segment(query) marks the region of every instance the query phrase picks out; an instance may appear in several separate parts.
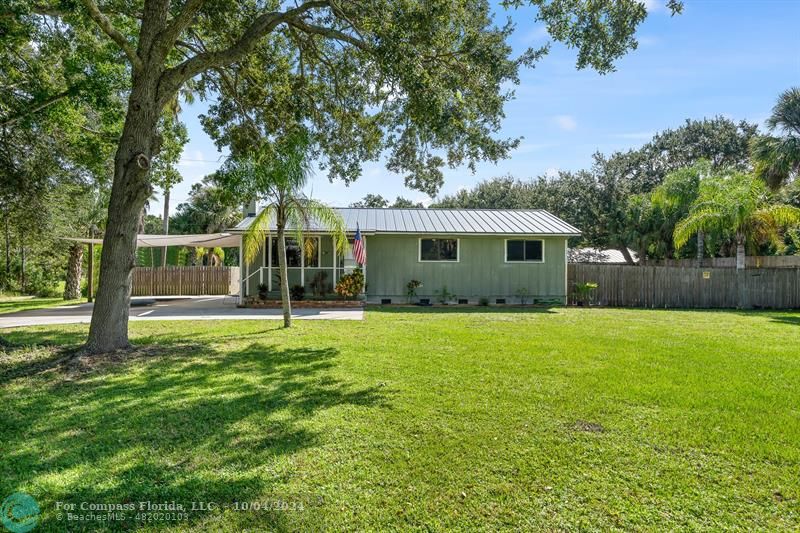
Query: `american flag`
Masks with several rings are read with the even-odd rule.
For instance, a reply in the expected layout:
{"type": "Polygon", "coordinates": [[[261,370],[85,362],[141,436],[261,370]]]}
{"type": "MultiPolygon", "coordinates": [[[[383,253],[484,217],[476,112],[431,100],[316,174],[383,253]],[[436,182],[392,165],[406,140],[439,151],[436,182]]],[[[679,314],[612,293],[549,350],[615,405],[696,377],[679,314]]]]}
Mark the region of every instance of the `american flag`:
{"type": "Polygon", "coordinates": [[[357,224],[357,230],[355,234],[353,245],[353,256],[357,264],[362,265],[366,264],[366,251],[364,246],[364,242],[357,224]]]}

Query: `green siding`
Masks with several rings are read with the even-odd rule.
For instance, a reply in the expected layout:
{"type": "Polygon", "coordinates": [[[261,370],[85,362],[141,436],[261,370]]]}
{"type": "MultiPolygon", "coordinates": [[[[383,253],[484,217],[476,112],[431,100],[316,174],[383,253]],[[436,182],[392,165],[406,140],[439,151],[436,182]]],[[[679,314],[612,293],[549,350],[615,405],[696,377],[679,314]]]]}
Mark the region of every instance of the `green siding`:
{"type": "MultiPolygon", "coordinates": [[[[528,299],[564,299],[566,278],[565,251],[566,238],[557,237],[527,237],[544,240],[544,263],[505,263],[505,238],[494,236],[460,236],[460,262],[418,262],[419,235],[367,235],[365,239],[368,257],[366,269],[368,302],[378,302],[384,298],[390,298],[396,303],[406,302],[406,285],[412,279],[421,280],[424,286],[417,290],[418,297],[436,299],[435,293],[444,286],[458,298],[467,298],[473,304],[484,296],[492,303],[498,298],[506,298],[508,303],[519,302],[515,292],[524,286],[528,291],[528,299]]],[[[332,287],[335,283],[332,269],[332,243],[329,236],[322,236],[321,266],[329,272],[328,283],[332,287]]],[[[305,272],[306,294],[311,295],[310,283],[318,269],[307,268],[305,272]]],[[[256,295],[260,276],[256,275],[248,282],[248,295],[256,295]]],[[[289,269],[289,286],[300,283],[300,269],[289,269]]],[[[250,273],[256,272],[263,263],[261,254],[250,267],[250,273]]],[[[273,296],[278,296],[277,281],[273,279],[273,296]]],[[[263,276],[265,284],[269,276],[266,269],[263,276]]]]}
{"type": "Polygon", "coordinates": [[[557,237],[526,237],[544,240],[544,263],[505,263],[505,238],[494,236],[474,236],[460,237],[460,262],[418,262],[419,235],[375,235],[365,237],[368,257],[366,271],[368,301],[378,301],[382,298],[390,298],[395,302],[403,302],[406,298],[406,284],[413,279],[421,281],[424,285],[416,291],[419,297],[435,299],[435,291],[441,290],[444,285],[459,298],[468,298],[472,303],[483,297],[489,298],[491,304],[497,298],[506,298],[509,304],[518,300],[515,294],[519,288],[527,288],[530,299],[564,299],[566,287],[565,238],[557,237]]]}

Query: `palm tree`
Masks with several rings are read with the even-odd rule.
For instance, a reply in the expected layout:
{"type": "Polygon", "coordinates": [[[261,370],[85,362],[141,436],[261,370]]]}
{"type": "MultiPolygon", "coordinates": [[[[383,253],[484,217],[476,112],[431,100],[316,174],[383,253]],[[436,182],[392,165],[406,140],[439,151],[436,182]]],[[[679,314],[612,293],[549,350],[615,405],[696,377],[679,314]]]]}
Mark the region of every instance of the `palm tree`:
{"type": "Polygon", "coordinates": [[[783,136],[769,135],[755,137],[751,142],[751,156],[753,160],[755,173],[768,184],[771,188],[776,189],[795,178],[800,172],[800,88],[794,86],[781,94],[766,123],[771,133],[783,133],[783,136]]]}
{"type": "Polygon", "coordinates": [[[311,241],[304,239],[303,232],[312,226],[325,228],[331,233],[336,252],[343,252],[347,245],[344,221],[338,212],[320,202],[307,197],[303,191],[311,172],[310,162],[308,158],[308,139],[304,133],[294,133],[270,145],[266,144],[246,155],[229,159],[220,176],[225,182],[266,202],[266,207],[257,215],[244,234],[242,256],[245,263],[252,262],[257,256],[274,221],[276,231],[280,278],[280,287],[285,327],[291,327],[291,305],[289,293],[285,235],[288,229],[294,233],[298,243],[303,243],[305,252],[311,254],[311,241]]]}
{"type": "Polygon", "coordinates": [[[698,196],[693,204],[687,217],[677,224],[674,233],[675,248],[681,249],[695,233],[699,231],[720,236],[733,236],[736,243],[736,261],[737,269],[745,269],[745,248],[747,244],[752,248],[761,243],[769,241],[777,242],[779,232],[784,226],[800,223],[800,209],[786,204],[771,203],[770,193],[763,181],[751,174],[736,173],[725,175],[716,175],[703,180],[700,184],[698,196]]]}
{"type": "MultiPolygon", "coordinates": [[[[651,200],[654,206],[660,210],[663,215],[665,228],[664,227],[662,235],[668,236],[670,231],[674,232],[675,225],[688,215],[692,205],[697,197],[702,180],[711,174],[711,163],[707,160],[700,160],[692,166],[683,168],[670,172],[661,184],[651,193],[651,200]]],[[[696,257],[699,264],[703,260],[705,247],[705,232],[700,229],[697,233],[697,244],[696,257]]]]}

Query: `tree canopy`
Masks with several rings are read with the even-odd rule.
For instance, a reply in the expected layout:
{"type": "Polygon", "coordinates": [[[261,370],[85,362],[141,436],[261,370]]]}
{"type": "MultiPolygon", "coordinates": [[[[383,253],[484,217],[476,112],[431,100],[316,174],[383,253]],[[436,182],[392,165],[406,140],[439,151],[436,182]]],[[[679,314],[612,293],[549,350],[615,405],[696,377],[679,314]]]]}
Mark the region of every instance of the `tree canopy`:
{"type": "MultiPolygon", "coordinates": [[[[274,0],[77,0],[7,1],[0,11],[3,38],[38,52],[42,45],[60,40],[61,65],[39,53],[32,63],[44,76],[33,76],[21,92],[29,95],[22,110],[4,111],[0,123],[10,124],[16,119],[50,108],[54,102],[82,98],[95,105],[103,102],[104,95],[123,96],[128,102],[124,123],[117,142],[99,288],[86,349],[96,353],[128,346],[127,325],[132,267],[135,263],[135,238],[141,211],[153,189],[151,169],[163,145],[157,129],[164,110],[182,90],[199,91],[201,96],[220,95],[205,121],[206,129],[236,156],[239,143],[257,129],[265,140],[301,125],[311,131],[312,156],[322,164],[331,179],[354,180],[360,175],[360,163],[387,154],[388,169],[403,175],[407,186],[434,194],[442,185],[442,167],[497,160],[506,156],[519,140],[498,137],[505,102],[514,94],[507,88],[517,82],[519,67],[531,65],[547,52],[547,46],[514,57],[507,41],[514,24],[496,25],[488,1],[412,0],[307,0],[292,4],[274,0]],[[109,79],[116,80],[122,68],[129,86],[109,92],[109,79]],[[42,82],[63,72],[74,74],[51,87],[42,82]]],[[[612,71],[615,60],[636,47],[635,30],[648,14],[643,4],[633,0],[599,0],[587,3],[568,0],[506,0],[501,6],[511,9],[527,4],[537,7],[536,16],[555,40],[577,50],[577,66],[612,71]]],[[[682,4],[669,0],[674,14],[682,4]]]]}
{"type": "Polygon", "coordinates": [[[562,171],[553,177],[543,176],[527,181],[504,177],[481,183],[471,190],[465,190],[440,200],[433,206],[442,207],[504,208],[538,208],[545,209],[575,225],[583,231],[581,242],[594,247],[619,249],[632,262],[626,249],[636,249],[641,257],[663,258],[676,254],[671,238],[676,218],[666,219],[651,206],[649,196],[665,179],[668,174],[706,159],[713,168],[730,168],[744,170],[749,168],[749,144],[758,127],[743,121],[738,123],[723,117],[700,120],[687,120],[682,126],[658,133],[647,143],[638,149],[614,152],[610,155],[595,153],[591,168],[577,171],[562,171]]]}

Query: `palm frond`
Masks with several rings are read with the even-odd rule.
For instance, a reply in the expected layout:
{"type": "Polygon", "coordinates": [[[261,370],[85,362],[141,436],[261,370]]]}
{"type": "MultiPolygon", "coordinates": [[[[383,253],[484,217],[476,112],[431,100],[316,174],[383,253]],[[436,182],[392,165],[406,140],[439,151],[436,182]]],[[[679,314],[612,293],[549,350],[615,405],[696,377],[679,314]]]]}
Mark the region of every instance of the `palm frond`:
{"type": "Polygon", "coordinates": [[[262,246],[264,246],[274,212],[274,206],[267,206],[258,213],[253,221],[243,235],[242,252],[244,263],[252,263],[257,256],[262,246]]]}
{"type": "Polygon", "coordinates": [[[800,224],[800,208],[785,204],[774,204],[762,208],[754,213],[754,217],[772,222],[775,226],[784,227],[800,224]]]}
{"type": "Polygon", "coordinates": [[[326,229],[330,233],[333,240],[334,248],[337,253],[344,253],[348,245],[346,235],[346,228],[344,220],[338,211],[317,200],[307,199],[303,202],[305,211],[310,219],[322,228],[326,229]]]}
{"type": "Polygon", "coordinates": [[[779,97],[776,104],[773,108],[771,115],[766,122],[771,131],[776,130],[783,130],[787,132],[794,132],[795,135],[800,135],[800,87],[793,87],[783,92],[779,97]]]}
{"type": "Polygon", "coordinates": [[[723,216],[719,211],[710,207],[694,210],[690,215],[679,222],[675,227],[673,239],[676,249],[680,249],[687,244],[690,239],[700,231],[709,232],[713,232],[720,229],[723,216]]]}

